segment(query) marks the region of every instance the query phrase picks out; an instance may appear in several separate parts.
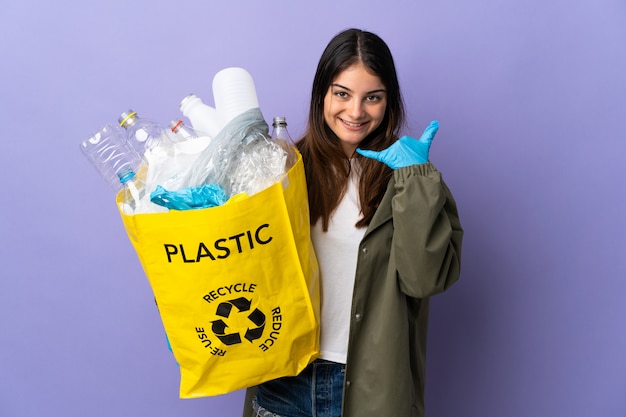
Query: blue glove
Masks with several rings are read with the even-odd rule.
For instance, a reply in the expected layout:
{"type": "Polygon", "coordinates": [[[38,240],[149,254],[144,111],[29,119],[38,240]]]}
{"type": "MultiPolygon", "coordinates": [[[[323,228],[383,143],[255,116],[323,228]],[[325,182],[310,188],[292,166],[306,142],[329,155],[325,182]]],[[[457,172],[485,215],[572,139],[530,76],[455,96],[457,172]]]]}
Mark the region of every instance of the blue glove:
{"type": "Polygon", "coordinates": [[[228,199],[226,192],[219,184],[205,184],[199,187],[189,187],[174,191],[169,191],[159,185],[155,189],[150,195],[151,201],[156,204],[163,206],[170,209],[181,210],[188,210],[193,209],[206,208],[223,205],[228,199]]]}
{"type": "Polygon", "coordinates": [[[393,169],[395,169],[428,162],[429,150],[433,139],[439,127],[437,120],[431,122],[422,135],[419,140],[406,136],[399,139],[388,148],[382,151],[363,150],[359,148],[356,149],[357,153],[365,157],[371,158],[384,163],[393,169]]]}

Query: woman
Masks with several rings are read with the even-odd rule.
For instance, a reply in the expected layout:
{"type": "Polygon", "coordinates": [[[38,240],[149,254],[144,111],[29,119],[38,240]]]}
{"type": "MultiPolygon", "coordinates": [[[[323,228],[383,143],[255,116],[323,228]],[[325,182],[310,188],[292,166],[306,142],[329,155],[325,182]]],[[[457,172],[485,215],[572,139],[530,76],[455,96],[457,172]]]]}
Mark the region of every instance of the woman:
{"type": "Polygon", "coordinates": [[[307,132],[297,145],[303,157],[308,186],[313,242],[320,266],[322,285],[321,328],[321,356],[298,376],[269,381],[248,392],[254,411],[246,404],[245,415],[292,417],[308,416],[379,417],[423,416],[426,336],[429,297],[446,289],[459,278],[462,231],[455,203],[440,174],[428,160],[428,150],[439,125],[433,121],[419,140],[408,137],[397,138],[404,121],[404,109],[392,56],[386,44],[375,34],[351,28],[334,36],[323,53],[314,78],[307,132]]]}

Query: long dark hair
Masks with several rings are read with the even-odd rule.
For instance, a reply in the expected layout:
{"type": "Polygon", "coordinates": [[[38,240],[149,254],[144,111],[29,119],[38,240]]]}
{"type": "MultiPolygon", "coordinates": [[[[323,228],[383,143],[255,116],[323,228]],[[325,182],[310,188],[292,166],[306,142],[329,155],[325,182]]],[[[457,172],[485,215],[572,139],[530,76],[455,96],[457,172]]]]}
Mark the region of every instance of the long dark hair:
{"type": "MultiPolygon", "coordinates": [[[[345,192],[350,167],[340,141],[324,120],[324,98],[333,81],[343,70],[360,62],[372,73],[379,77],[386,89],[387,103],[384,118],[380,125],[361,142],[360,147],[375,150],[382,150],[388,147],[397,139],[399,129],[404,125],[404,107],[392,54],[384,41],[377,34],[357,29],[349,29],[339,33],[329,42],[320,59],[313,82],[307,130],[297,145],[302,154],[306,173],[312,225],[321,219],[324,232],[328,229],[329,219],[345,192]]],[[[386,189],[393,171],[382,163],[355,155],[360,162],[359,196],[361,204],[362,218],[356,223],[356,227],[364,227],[370,223],[386,189]]]]}

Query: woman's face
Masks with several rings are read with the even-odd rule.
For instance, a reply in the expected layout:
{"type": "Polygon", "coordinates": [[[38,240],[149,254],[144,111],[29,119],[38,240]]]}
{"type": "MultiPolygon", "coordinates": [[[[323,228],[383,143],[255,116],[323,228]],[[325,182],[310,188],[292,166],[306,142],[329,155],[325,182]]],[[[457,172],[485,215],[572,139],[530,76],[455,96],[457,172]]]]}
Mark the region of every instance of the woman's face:
{"type": "Polygon", "coordinates": [[[324,98],[324,119],[327,124],[340,140],[346,155],[352,157],[356,149],[364,138],[376,129],[381,123],[384,117],[387,103],[387,97],[385,88],[380,78],[368,71],[362,63],[358,63],[347,68],[338,74],[331,84],[324,98]]]}

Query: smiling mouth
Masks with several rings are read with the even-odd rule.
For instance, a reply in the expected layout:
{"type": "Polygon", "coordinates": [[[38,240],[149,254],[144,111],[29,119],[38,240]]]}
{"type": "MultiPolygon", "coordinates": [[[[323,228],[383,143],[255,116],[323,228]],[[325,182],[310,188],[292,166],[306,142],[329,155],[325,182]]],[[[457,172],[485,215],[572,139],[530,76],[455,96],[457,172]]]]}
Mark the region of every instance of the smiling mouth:
{"type": "Polygon", "coordinates": [[[343,119],[340,119],[344,124],[350,127],[359,127],[365,124],[365,122],[361,123],[354,123],[347,121],[343,119]]]}

